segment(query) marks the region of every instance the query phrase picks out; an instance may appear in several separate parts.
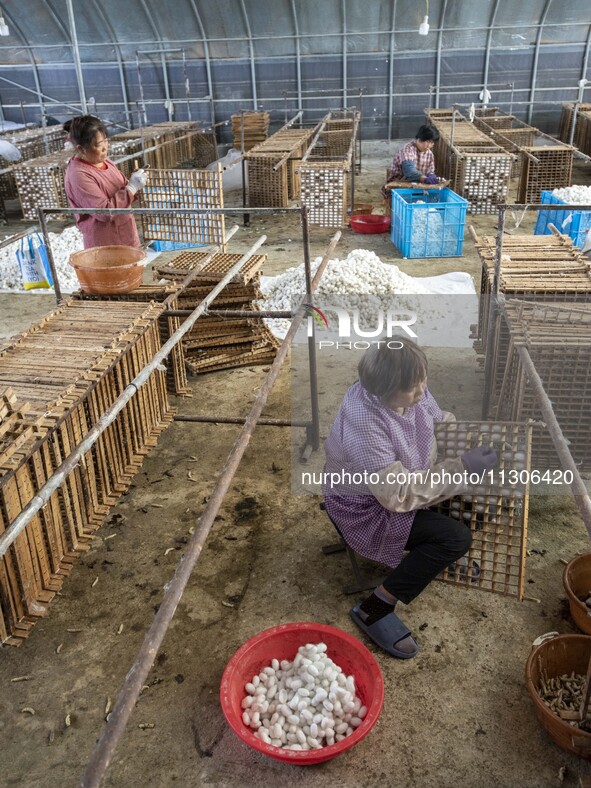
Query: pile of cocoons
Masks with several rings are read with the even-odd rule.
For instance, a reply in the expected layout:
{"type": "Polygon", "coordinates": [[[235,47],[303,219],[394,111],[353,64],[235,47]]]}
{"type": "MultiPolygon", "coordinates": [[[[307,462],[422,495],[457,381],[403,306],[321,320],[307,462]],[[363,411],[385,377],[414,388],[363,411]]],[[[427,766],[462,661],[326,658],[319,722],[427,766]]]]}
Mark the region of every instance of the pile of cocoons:
{"type": "Polygon", "coordinates": [[[346,676],[342,669],[327,656],[327,647],[325,643],[301,645],[293,661],[274,659],[245,685],[246,694],[241,704],[243,710],[242,717],[244,724],[255,731],[254,735],[263,742],[281,748],[293,750],[314,750],[339,742],[354,732],[366,715],[367,709],[356,695],[354,676],[346,676]]]}
{"type": "MultiPolygon", "coordinates": [[[[375,306],[366,310],[370,302],[368,296],[389,296],[401,294],[427,294],[428,290],[414,278],[402,272],[396,265],[384,264],[374,252],[364,249],[357,249],[350,252],[344,260],[337,259],[329,261],[323,274],[315,294],[315,299],[323,296],[342,295],[347,296],[347,302],[350,306],[359,308],[362,321],[366,318],[369,326],[375,318],[375,306]]],[[[304,263],[289,269],[275,278],[265,292],[265,300],[259,303],[261,309],[277,311],[290,310],[302,300],[306,292],[304,263]]],[[[291,324],[289,320],[274,319],[266,321],[272,330],[287,331],[291,324]]],[[[312,275],[314,275],[323,258],[318,257],[311,263],[312,275]]]]}
{"type": "MultiPolygon", "coordinates": [[[[442,211],[432,207],[413,210],[412,221],[410,257],[430,257],[447,256],[455,254],[458,241],[458,224],[444,224],[442,211]]],[[[427,204],[422,201],[417,201],[414,205],[427,204]]]]}
{"type": "Polygon", "coordinates": [[[551,194],[567,204],[591,204],[591,186],[574,185],[567,187],[554,189],[551,194]]]}
{"type": "MultiPolygon", "coordinates": [[[[74,226],[66,229],[61,233],[49,233],[50,242],[62,292],[72,292],[79,289],[78,281],[74,270],[69,263],[70,254],[84,249],[82,236],[79,230],[74,226]]],[[[24,290],[21,273],[16,256],[17,250],[21,248],[21,242],[28,243],[26,237],[0,249],[0,290],[20,292],[24,290]]]]}

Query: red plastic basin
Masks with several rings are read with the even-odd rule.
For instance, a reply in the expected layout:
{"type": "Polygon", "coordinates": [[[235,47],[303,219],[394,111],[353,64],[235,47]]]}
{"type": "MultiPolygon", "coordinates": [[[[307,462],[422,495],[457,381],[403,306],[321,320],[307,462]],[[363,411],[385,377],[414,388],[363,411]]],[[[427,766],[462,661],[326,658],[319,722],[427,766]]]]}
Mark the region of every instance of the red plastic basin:
{"type": "Polygon", "coordinates": [[[377,721],[383,705],[384,695],[383,677],[377,661],[365,646],[353,636],[335,627],[311,622],[300,622],[281,625],[266,630],[254,636],[238,649],[225,668],[220,689],[221,706],[229,725],[244,742],[256,750],[278,760],[298,765],[309,765],[329,760],[351,748],[365,737],[377,721]],[[301,645],[324,642],[327,646],[327,655],[349,675],[353,675],[356,683],[356,694],[367,708],[367,714],[359,727],[343,740],[317,750],[301,751],[285,749],[266,744],[254,736],[254,731],[245,725],[242,719],[241,702],[245,695],[245,686],[262,668],[270,665],[273,658],[292,661],[301,645]]]}
{"type": "Polygon", "coordinates": [[[387,232],[390,228],[391,216],[380,215],[362,214],[363,215],[351,216],[350,221],[351,228],[356,232],[364,234],[374,234],[387,232]]]}

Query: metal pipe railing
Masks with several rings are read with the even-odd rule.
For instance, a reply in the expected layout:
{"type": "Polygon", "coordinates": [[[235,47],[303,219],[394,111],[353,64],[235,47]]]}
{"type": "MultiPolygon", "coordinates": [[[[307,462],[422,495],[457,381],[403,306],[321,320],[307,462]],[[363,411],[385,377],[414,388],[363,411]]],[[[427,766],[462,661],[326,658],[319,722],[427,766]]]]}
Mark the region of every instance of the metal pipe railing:
{"type": "MultiPolygon", "coordinates": [[[[545,422],[563,468],[571,470],[573,475],[573,496],[586,527],[591,537],[591,498],[571,453],[543,384],[527,348],[518,344],[516,348],[528,379],[532,387],[545,422]]],[[[482,414],[484,419],[488,418],[491,397],[495,325],[499,315],[504,314],[504,296],[498,293],[501,269],[502,245],[506,210],[537,210],[548,209],[549,204],[524,205],[520,204],[499,205],[497,236],[494,264],[494,272],[488,323],[485,362],[485,388],[482,414]]],[[[590,205],[560,205],[560,210],[591,210],[590,205]]]]}
{"type": "MultiPolygon", "coordinates": [[[[134,662],[127,674],[102,735],[88,763],[81,781],[82,788],[95,788],[99,786],[136,703],[144,683],[171,621],[216,517],[246,449],[266,402],[289,351],[291,344],[304,317],[304,308],[300,307],[286,336],[280,347],[246,420],[209,497],[205,508],[187,545],[186,552],[180,560],[172,580],[166,585],[161,603],[134,662]]],[[[327,250],[312,282],[312,293],[328,263],[330,252],[327,250]]],[[[337,243],[340,237],[340,231],[333,238],[331,245],[337,243]]]]}

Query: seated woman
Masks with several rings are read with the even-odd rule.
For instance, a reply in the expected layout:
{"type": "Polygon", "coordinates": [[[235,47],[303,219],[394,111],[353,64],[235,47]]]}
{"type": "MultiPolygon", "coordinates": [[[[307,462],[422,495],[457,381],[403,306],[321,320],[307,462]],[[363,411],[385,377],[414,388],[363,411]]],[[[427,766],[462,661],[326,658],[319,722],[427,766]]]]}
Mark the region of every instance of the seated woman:
{"type": "MultiPolygon", "coordinates": [[[[388,566],[393,570],[368,598],[350,611],[351,618],[378,645],[392,655],[403,659],[412,657],[420,650],[409,630],[394,613],[397,603],[410,604],[445,567],[467,554],[471,544],[471,531],[464,523],[425,508],[467,490],[467,475],[492,469],[497,464],[497,454],[491,447],[481,446],[436,465],[437,449],[434,430],[435,422],[454,420],[453,414],[442,412],[427,388],[427,360],[422,350],[405,339],[401,349],[388,347],[388,342],[367,350],[358,366],[359,379],[347,392],[325,444],[327,474],[336,474],[324,488],[326,510],[348,545],[363,556],[388,566]],[[456,478],[456,483],[433,483],[430,473],[444,470],[456,478]],[[365,474],[363,483],[351,485],[348,474],[365,474]],[[458,472],[464,478],[457,484],[458,472]]],[[[478,566],[474,563],[465,575],[475,576],[478,566]]]]}
{"type": "MultiPolygon", "coordinates": [[[[434,127],[427,125],[422,125],[417,132],[415,139],[405,145],[396,153],[388,170],[387,175],[388,182],[393,181],[406,181],[410,183],[423,183],[434,185],[438,183],[439,179],[435,172],[435,164],[432,149],[435,143],[439,138],[439,133],[434,127]]],[[[384,190],[388,187],[386,183],[384,190]]]]}

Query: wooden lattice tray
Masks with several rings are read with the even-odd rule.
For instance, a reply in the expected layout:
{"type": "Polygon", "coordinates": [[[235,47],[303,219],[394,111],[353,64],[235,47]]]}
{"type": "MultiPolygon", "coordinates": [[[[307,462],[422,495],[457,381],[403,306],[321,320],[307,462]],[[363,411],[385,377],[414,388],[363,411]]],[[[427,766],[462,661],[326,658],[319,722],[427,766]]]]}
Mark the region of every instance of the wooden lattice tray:
{"type": "Polygon", "coordinates": [[[438,461],[460,456],[473,447],[480,445],[490,445],[497,451],[499,462],[494,471],[493,483],[472,486],[468,492],[440,503],[436,510],[463,522],[472,531],[472,545],[465,561],[459,561],[444,570],[439,579],[455,584],[523,598],[526,551],[528,504],[528,486],[524,484],[510,485],[507,481],[509,470],[526,471],[530,468],[531,428],[525,424],[497,422],[446,422],[436,425],[436,436],[438,448],[438,461]]]}
{"type": "MultiPolygon", "coordinates": [[[[207,264],[202,265],[209,253],[201,252],[191,252],[185,251],[178,254],[166,265],[154,266],[153,271],[154,279],[164,278],[173,280],[185,278],[189,272],[200,269],[192,282],[198,283],[218,283],[226,274],[241,258],[242,254],[216,254],[207,264]]],[[[253,255],[231,281],[235,283],[247,284],[259,273],[267,258],[266,255],[253,255]]]]}

